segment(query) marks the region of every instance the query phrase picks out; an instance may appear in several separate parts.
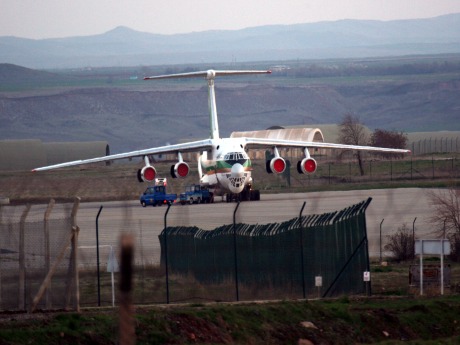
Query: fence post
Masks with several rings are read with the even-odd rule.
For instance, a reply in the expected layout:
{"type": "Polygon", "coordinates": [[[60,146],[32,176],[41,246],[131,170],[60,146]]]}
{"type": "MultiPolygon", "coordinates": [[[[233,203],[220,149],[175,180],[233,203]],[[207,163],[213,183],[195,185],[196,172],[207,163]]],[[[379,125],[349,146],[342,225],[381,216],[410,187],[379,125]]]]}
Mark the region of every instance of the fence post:
{"type": "Polygon", "coordinates": [[[393,165],[392,156],[390,159],[390,181],[393,181],[393,165]]]}
{"type": "Polygon", "coordinates": [[[382,225],[384,221],[384,218],[383,218],[380,224],[380,264],[382,264],[382,225]]]}
{"type": "Polygon", "coordinates": [[[134,310],[132,302],[133,275],[134,253],[134,237],[130,234],[122,234],[120,238],[121,253],[120,276],[120,297],[119,320],[119,344],[124,345],[135,345],[136,340],[134,317],[134,310]]]}
{"type": "Polygon", "coordinates": [[[300,245],[301,263],[302,281],[302,285],[303,297],[305,300],[306,296],[306,292],[304,268],[304,259],[303,240],[303,233],[302,218],[302,214],[306,204],[305,200],[300,211],[299,216],[299,222],[300,228],[299,226],[300,236],[300,245]]]}
{"type": "Polygon", "coordinates": [[[169,283],[169,279],[168,260],[168,256],[167,237],[168,237],[167,230],[167,216],[170,209],[171,205],[172,204],[168,203],[168,206],[164,216],[164,225],[165,253],[165,262],[166,290],[166,294],[167,304],[170,304],[169,283]]]}
{"type": "Polygon", "coordinates": [[[239,207],[240,203],[240,201],[239,200],[233,214],[233,232],[234,252],[234,263],[235,279],[236,299],[238,302],[239,300],[239,294],[238,275],[238,265],[237,261],[238,261],[237,253],[236,232],[236,213],[239,207]]]}
{"type": "Polygon", "coordinates": [[[413,252],[412,256],[414,260],[415,257],[415,224],[417,217],[415,217],[413,221],[412,233],[413,241],[413,252]]]}
{"type": "MultiPolygon", "coordinates": [[[[78,258],[78,242],[79,228],[76,222],[76,216],[79,208],[80,202],[80,197],[76,197],[74,203],[71,214],[72,229],[73,237],[72,235],[71,248],[72,252],[71,261],[71,270],[73,274],[71,279],[73,280],[74,286],[74,308],[78,313],[80,309],[79,301],[80,303],[79,286],[78,258]]],[[[70,296],[69,292],[68,299],[70,296]]]]}
{"type": "MultiPolygon", "coordinates": [[[[49,230],[49,218],[53,208],[55,204],[55,200],[51,199],[45,212],[44,217],[44,231],[45,253],[45,271],[47,275],[50,269],[50,253],[49,230]]],[[[45,303],[46,309],[50,309],[51,308],[51,304],[49,296],[50,291],[51,287],[51,281],[48,287],[45,292],[45,303]]]]}
{"type": "Polygon", "coordinates": [[[25,222],[28,214],[31,208],[31,204],[28,204],[22,214],[20,220],[19,248],[19,294],[18,298],[19,302],[18,309],[21,310],[25,310],[25,274],[26,276],[25,267],[25,233],[24,235],[25,229],[25,222]]]}
{"type": "Polygon", "coordinates": [[[99,217],[101,212],[103,208],[103,206],[101,205],[97,214],[96,219],[96,238],[97,258],[97,272],[98,292],[98,306],[100,306],[100,265],[99,246],[99,217]]]}
{"type": "Polygon", "coordinates": [[[79,283],[78,260],[78,236],[80,230],[78,226],[73,226],[72,229],[73,234],[72,239],[71,245],[72,249],[72,259],[71,257],[72,265],[72,269],[73,275],[72,279],[74,280],[74,309],[78,312],[80,312],[80,304],[79,283]]]}

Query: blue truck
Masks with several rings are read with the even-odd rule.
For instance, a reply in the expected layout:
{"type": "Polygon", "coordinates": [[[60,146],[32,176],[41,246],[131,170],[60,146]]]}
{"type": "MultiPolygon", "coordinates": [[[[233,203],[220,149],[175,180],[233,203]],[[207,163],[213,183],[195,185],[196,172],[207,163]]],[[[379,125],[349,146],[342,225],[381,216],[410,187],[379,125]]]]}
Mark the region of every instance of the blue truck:
{"type": "Polygon", "coordinates": [[[154,206],[160,206],[164,204],[171,204],[175,202],[177,198],[177,194],[167,194],[166,189],[167,183],[166,178],[159,178],[155,179],[155,185],[148,187],[140,197],[140,202],[143,207],[150,205],[154,206]]]}
{"type": "Polygon", "coordinates": [[[189,204],[210,203],[214,202],[214,197],[212,192],[210,192],[208,188],[197,184],[186,186],[185,192],[180,194],[179,200],[182,205],[189,204]]]}

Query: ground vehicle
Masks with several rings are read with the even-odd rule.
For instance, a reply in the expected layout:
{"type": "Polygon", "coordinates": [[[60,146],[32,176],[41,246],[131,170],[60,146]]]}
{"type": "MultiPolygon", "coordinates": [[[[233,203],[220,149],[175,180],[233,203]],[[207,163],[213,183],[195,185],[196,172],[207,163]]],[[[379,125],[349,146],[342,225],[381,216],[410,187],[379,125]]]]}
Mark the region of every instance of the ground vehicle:
{"type": "Polygon", "coordinates": [[[177,198],[177,194],[167,194],[166,189],[167,183],[166,178],[158,178],[154,180],[156,185],[148,187],[140,197],[140,202],[143,207],[145,207],[148,205],[156,206],[160,206],[163,204],[170,204],[174,202],[177,198]]]}
{"type": "Polygon", "coordinates": [[[203,203],[210,203],[214,202],[214,196],[212,192],[210,192],[208,188],[200,185],[201,184],[196,184],[192,185],[186,186],[186,191],[180,194],[180,202],[182,205],[189,204],[198,203],[196,204],[203,203]]]}

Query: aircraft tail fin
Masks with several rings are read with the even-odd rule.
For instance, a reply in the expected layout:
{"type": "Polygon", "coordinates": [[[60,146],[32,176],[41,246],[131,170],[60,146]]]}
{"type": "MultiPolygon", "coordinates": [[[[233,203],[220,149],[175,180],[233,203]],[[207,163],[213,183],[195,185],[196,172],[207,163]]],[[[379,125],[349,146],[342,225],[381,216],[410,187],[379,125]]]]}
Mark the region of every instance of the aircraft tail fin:
{"type": "Polygon", "coordinates": [[[235,75],[258,74],[269,74],[272,72],[268,70],[265,71],[261,70],[208,70],[206,71],[201,71],[195,72],[164,75],[145,77],[144,80],[166,79],[173,78],[181,78],[204,77],[208,82],[208,102],[210,121],[210,139],[219,139],[219,133],[216,102],[214,86],[214,80],[216,76],[230,76],[235,75]]]}

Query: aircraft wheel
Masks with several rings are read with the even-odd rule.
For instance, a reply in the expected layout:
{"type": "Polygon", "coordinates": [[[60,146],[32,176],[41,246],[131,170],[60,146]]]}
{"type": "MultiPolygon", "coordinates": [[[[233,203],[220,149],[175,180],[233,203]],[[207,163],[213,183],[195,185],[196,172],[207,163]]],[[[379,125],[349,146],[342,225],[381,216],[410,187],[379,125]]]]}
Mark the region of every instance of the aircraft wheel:
{"type": "Polygon", "coordinates": [[[142,201],[141,203],[142,207],[146,207],[146,205],[145,201],[142,201]]]}

